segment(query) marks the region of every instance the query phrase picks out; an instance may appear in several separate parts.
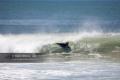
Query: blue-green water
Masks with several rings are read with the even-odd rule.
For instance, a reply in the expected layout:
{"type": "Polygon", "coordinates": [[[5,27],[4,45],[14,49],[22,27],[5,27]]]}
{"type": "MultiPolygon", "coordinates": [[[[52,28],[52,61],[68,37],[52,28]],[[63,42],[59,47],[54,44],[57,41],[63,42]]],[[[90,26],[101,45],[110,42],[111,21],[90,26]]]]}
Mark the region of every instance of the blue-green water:
{"type": "Polygon", "coordinates": [[[87,1],[81,0],[74,0],[76,1],[71,0],[63,1],[65,0],[60,1],[56,0],[33,0],[27,1],[29,0],[1,0],[0,3],[0,33],[3,34],[14,33],[12,34],[35,33],[54,33],[73,32],[83,32],[85,31],[90,32],[94,31],[103,32],[119,32],[120,30],[120,14],[119,16],[120,10],[120,4],[119,0],[114,0],[108,1],[110,0],[100,1],[95,0],[93,1],[85,0],[87,1]]]}

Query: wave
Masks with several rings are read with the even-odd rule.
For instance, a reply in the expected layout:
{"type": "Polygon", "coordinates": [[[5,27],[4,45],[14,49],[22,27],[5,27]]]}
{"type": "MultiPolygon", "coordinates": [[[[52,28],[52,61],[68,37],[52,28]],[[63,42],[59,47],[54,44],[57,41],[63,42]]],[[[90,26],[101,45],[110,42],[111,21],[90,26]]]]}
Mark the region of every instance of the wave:
{"type": "Polygon", "coordinates": [[[49,19],[47,20],[47,19],[44,19],[44,20],[0,20],[0,25],[65,25],[65,24],[69,24],[69,25],[74,24],[74,25],[78,23],[75,23],[75,22],[78,22],[78,20],[65,20],[63,21],[63,20],[54,20],[54,19],[49,19]],[[71,23],[69,23],[71,21],[71,23]],[[74,22],[74,23],[73,23],[74,22]],[[44,24],[43,24],[44,23],[44,24]],[[51,24],[52,23],[52,24],[51,24]]]}
{"type": "Polygon", "coordinates": [[[105,58],[109,56],[110,57],[119,59],[120,57],[120,33],[103,33],[93,32],[91,33],[85,32],[81,33],[66,33],[46,34],[48,33],[44,34],[10,34],[0,35],[0,53],[36,53],[41,54],[41,53],[45,54],[60,55],[60,54],[70,56],[68,55],[77,56],[82,58],[97,57],[105,57],[105,58]],[[67,42],[68,40],[70,44],[68,45],[71,47],[72,51],[68,53],[67,53],[60,47],[55,43],[62,42],[67,42]]]}
{"type": "Polygon", "coordinates": [[[101,34],[100,33],[96,33],[96,32],[90,34],[86,32],[87,33],[65,33],[47,34],[48,33],[44,34],[38,34],[40,33],[36,34],[38,33],[34,34],[1,34],[0,37],[0,52],[27,52],[25,53],[29,52],[27,53],[32,52],[30,53],[34,52],[38,52],[39,51],[38,48],[41,49],[42,49],[42,47],[49,45],[51,45],[57,42],[64,42],[69,41],[76,42],[76,41],[81,39],[82,37],[93,36],[97,34],[101,34]]]}
{"type": "MultiPolygon", "coordinates": [[[[95,52],[100,53],[104,53],[114,51],[112,52],[117,51],[115,52],[120,51],[120,39],[119,34],[102,34],[98,33],[100,34],[95,33],[87,34],[89,33],[85,34],[84,32],[84,35],[80,34],[82,35],[77,34],[79,35],[75,34],[78,36],[72,36],[72,38],[70,39],[67,40],[70,42],[71,49],[72,47],[72,52],[75,53],[93,53],[95,52]],[[74,39],[76,40],[70,40],[73,38],[74,39]]],[[[59,52],[59,53],[64,51],[57,45],[55,44],[47,44],[49,45],[44,45],[41,50],[40,52],[42,51],[46,51],[46,53],[50,52],[54,53],[59,52]]]]}
{"type": "Polygon", "coordinates": [[[92,56],[90,55],[96,54],[96,55],[100,54],[104,55],[106,54],[111,56],[115,56],[118,57],[120,52],[120,33],[101,33],[95,32],[89,33],[86,32],[82,33],[65,33],[47,34],[18,34],[0,35],[0,52],[3,53],[45,53],[43,54],[52,53],[64,53],[65,51],[56,44],[54,43],[61,42],[65,42],[69,41],[71,43],[69,44],[72,50],[70,53],[71,54],[86,54],[92,56]]]}

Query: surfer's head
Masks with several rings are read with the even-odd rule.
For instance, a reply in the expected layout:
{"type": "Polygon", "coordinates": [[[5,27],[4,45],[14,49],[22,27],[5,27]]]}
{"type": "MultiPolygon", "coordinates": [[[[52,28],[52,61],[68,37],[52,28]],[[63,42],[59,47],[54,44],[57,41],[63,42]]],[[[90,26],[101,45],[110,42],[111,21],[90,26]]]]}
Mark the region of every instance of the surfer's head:
{"type": "Polygon", "coordinates": [[[66,45],[70,44],[68,43],[70,42],[66,42],[66,45]]]}

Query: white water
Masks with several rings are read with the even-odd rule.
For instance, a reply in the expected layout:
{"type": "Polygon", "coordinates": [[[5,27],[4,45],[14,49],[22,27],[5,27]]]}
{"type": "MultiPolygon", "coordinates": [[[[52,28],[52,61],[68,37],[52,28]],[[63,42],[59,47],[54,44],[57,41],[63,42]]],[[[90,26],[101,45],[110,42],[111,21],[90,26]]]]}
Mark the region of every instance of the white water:
{"type": "Polygon", "coordinates": [[[120,63],[100,60],[101,59],[96,59],[94,60],[82,60],[69,62],[53,63],[20,63],[22,64],[18,63],[4,63],[0,64],[0,80],[118,80],[120,79],[119,74],[120,76],[120,63]]]}
{"type": "Polygon", "coordinates": [[[83,38],[84,37],[89,37],[101,35],[101,33],[94,32],[90,33],[85,32],[83,33],[69,33],[53,34],[17,34],[19,35],[12,34],[4,35],[0,35],[0,52],[3,53],[7,53],[12,52],[19,53],[23,52],[21,53],[29,53],[38,52],[40,48],[44,45],[49,44],[53,44],[57,42],[63,42],[70,41],[74,41],[74,42],[79,40],[83,38]]]}

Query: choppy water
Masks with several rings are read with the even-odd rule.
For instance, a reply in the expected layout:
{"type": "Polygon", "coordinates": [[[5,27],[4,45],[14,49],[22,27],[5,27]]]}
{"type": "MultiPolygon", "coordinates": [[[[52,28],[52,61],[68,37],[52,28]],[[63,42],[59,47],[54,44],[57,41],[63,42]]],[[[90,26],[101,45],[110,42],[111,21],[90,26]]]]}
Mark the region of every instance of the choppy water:
{"type": "Polygon", "coordinates": [[[9,79],[10,80],[102,80],[119,80],[120,78],[120,63],[118,62],[109,61],[105,61],[98,59],[95,59],[91,60],[83,60],[68,62],[52,63],[21,63],[0,63],[0,79],[3,80],[9,79]]]}

